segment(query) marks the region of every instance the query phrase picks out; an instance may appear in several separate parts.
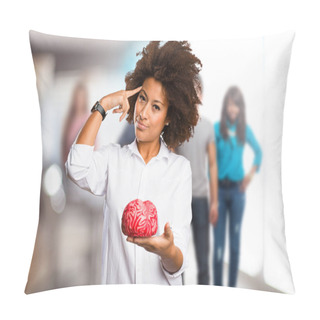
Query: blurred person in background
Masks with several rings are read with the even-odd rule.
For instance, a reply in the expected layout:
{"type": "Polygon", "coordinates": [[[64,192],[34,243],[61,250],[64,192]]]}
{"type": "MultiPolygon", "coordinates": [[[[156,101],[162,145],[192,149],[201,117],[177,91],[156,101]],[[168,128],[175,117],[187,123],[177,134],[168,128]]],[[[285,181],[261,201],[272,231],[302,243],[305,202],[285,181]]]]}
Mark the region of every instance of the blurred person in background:
{"type": "Polygon", "coordinates": [[[198,106],[201,102],[196,92],[200,84],[198,76],[202,63],[192,52],[188,42],[169,41],[161,46],[159,41],[152,41],[144,48],[134,70],[126,75],[126,90],[121,90],[102,97],[94,106],[91,114],[70,151],[66,165],[67,174],[72,181],[82,188],[96,195],[105,196],[104,208],[102,282],[107,284],[126,283],[147,283],[173,285],[182,285],[181,275],[185,268],[190,231],[191,213],[191,170],[189,161],[169,151],[189,139],[198,120],[198,106]],[[144,238],[125,237],[121,230],[121,222],[123,211],[127,204],[136,198],[152,201],[156,206],[158,214],[158,231],[156,236],[144,238]],[[107,111],[114,109],[112,113],[121,113],[120,122],[128,115],[127,121],[135,124],[135,138],[132,143],[123,147],[116,144],[108,144],[94,151],[95,139],[107,111]]]}
{"type": "Polygon", "coordinates": [[[64,164],[66,161],[71,147],[78,133],[85,123],[90,113],[89,108],[88,95],[88,91],[86,85],[80,80],[75,86],[73,92],[69,109],[67,115],[63,131],[62,138],[62,163],[64,164]]]}
{"type": "Polygon", "coordinates": [[[122,146],[129,144],[134,140],[135,136],[135,128],[133,124],[126,124],[126,125],[119,138],[117,142],[119,144],[122,146]]]}
{"type": "Polygon", "coordinates": [[[245,104],[243,94],[237,86],[232,86],[227,91],[224,98],[220,122],[214,123],[214,128],[217,152],[218,172],[218,184],[219,216],[218,221],[214,229],[214,259],[213,263],[214,285],[223,286],[223,261],[225,249],[226,227],[227,218],[229,221],[229,244],[230,248],[229,255],[229,263],[228,286],[235,287],[237,283],[238,270],[240,254],[240,242],[242,221],[245,205],[245,193],[247,188],[261,164],[262,156],[262,152],[250,126],[246,123],[245,104]],[[244,147],[247,142],[254,152],[254,157],[253,164],[249,172],[245,174],[243,166],[243,155],[244,147]]]}
{"type": "MultiPolygon", "coordinates": [[[[208,285],[210,281],[209,276],[209,236],[210,222],[215,225],[218,218],[218,190],[217,175],[216,152],[214,140],[214,133],[211,122],[205,118],[201,117],[195,127],[193,136],[190,140],[185,142],[180,146],[176,148],[175,152],[185,157],[190,161],[192,173],[192,226],[197,265],[197,280],[198,284],[208,285]],[[210,183],[208,187],[208,163],[209,165],[209,175],[210,183]]],[[[202,100],[202,92],[199,92],[200,99],[202,100]]]]}

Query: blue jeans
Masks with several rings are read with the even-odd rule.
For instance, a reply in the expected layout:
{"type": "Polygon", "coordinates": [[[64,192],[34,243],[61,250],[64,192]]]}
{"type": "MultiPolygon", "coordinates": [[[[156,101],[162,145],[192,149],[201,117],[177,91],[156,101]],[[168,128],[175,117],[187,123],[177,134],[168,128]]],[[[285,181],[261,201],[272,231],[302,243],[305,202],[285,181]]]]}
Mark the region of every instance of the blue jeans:
{"type": "Polygon", "coordinates": [[[229,235],[230,253],[228,287],[235,287],[237,282],[238,269],[240,253],[240,241],[242,220],[245,204],[245,194],[240,189],[240,184],[230,187],[219,187],[218,195],[219,201],[219,215],[217,224],[214,230],[214,252],[213,263],[214,285],[222,286],[223,272],[223,261],[225,248],[226,230],[227,217],[229,220],[229,235]]]}
{"type": "Polygon", "coordinates": [[[209,285],[209,265],[208,261],[209,253],[209,207],[207,198],[198,198],[192,197],[192,226],[196,257],[198,270],[197,275],[198,284],[202,284],[209,285]]]}

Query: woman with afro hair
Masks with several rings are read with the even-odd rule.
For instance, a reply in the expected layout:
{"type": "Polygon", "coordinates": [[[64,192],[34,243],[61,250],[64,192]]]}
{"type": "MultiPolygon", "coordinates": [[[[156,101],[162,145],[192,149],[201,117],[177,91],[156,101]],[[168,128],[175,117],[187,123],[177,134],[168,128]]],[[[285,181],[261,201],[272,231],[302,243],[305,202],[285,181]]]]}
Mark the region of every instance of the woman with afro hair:
{"type": "Polygon", "coordinates": [[[102,283],[107,284],[142,284],[146,283],[174,285],[182,285],[182,274],[187,264],[186,260],[190,233],[191,211],[191,171],[189,161],[170,151],[191,137],[199,117],[197,107],[201,102],[197,94],[200,88],[199,73],[202,66],[201,61],[193,54],[188,41],[169,41],[161,45],[159,41],[152,41],[139,53],[141,57],[133,71],[125,76],[126,89],[108,94],[96,102],[88,119],[70,150],[66,164],[67,176],[80,187],[96,195],[104,196],[104,212],[102,266],[102,283]],[[123,211],[127,204],[136,199],[150,201],[155,205],[158,215],[158,229],[153,237],[137,237],[125,236],[120,228],[123,211]],[[112,113],[120,113],[120,121],[126,118],[128,122],[134,124],[135,138],[131,144],[122,147],[117,144],[110,144],[94,150],[95,139],[106,113],[113,109],[112,113]]]}

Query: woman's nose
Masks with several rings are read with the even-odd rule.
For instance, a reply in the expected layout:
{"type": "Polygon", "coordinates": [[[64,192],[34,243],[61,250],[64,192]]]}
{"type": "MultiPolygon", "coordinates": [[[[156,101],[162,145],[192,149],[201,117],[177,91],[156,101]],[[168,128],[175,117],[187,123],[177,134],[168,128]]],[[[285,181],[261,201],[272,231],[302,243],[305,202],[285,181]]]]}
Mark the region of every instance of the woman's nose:
{"type": "Polygon", "coordinates": [[[141,110],[140,115],[143,119],[147,119],[148,118],[149,108],[149,104],[147,104],[149,103],[145,104],[141,110]]]}

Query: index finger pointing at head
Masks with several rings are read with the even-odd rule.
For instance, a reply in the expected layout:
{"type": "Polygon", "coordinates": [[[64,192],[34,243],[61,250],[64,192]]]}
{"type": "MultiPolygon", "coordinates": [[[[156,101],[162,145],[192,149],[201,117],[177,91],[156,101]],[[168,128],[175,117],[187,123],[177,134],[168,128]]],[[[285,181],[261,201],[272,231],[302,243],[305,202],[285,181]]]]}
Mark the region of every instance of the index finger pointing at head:
{"type": "Polygon", "coordinates": [[[128,90],[126,91],[127,95],[127,97],[130,97],[137,93],[141,90],[142,86],[138,87],[137,88],[132,90],[128,90]]]}

